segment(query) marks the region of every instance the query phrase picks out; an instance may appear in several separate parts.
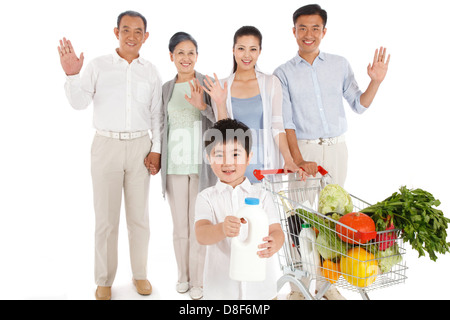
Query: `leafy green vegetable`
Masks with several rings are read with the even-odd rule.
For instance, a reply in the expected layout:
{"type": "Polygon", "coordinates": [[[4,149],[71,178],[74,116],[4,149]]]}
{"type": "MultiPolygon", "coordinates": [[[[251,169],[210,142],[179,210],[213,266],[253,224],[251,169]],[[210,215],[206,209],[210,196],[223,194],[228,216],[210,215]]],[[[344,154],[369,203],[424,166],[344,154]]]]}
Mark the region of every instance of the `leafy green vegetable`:
{"type": "Polygon", "coordinates": [[[343,188],[336,184],[329,184],[320,192],[319,199],[319,203],[318,212],[325,214],[331,212],[336,212],[344,215],[348,213],[353,211],[353,205],[351,197],[343,188]]]}
{"type": "Polygon", "coordinates": [[[301,219],[305,221],[309,224],[311,225],[311,227],[315,228],[321,232],[325,232],[329,230],[329,226],[325,221],[324,219],[320,217],[316,214],[300,208],[295,209],[295,210],[301,219]]]}
{"type": "Polygon", "coordinates": [[[450,220],[444,216],[442,211],[435,208],[440,205],[440,201],[434,198],[432,194],[421,189],[409,189],[403,186],[399,190],[383,201],[360,211],[372,217],[376,225],[377,231],[385,230],[388,226],[388,217],[390,216],[394,224],[395,228],[402,230],[401,236],[405,242],[409,243],[419,253],[419,257],[425,256],[427,252],[431,260],[436,261],[438,257],[436,253],[444,254],[450,251],[450,243],[446,242],[447,236],[447,230],[450,220]]]}
{"type": "Polygon", "coordinates": [[[316,240],[316,248],[321,256],[325,259],[331,259],[340,258],[341,255],[345,255],[350,245],[343,242],[341,240],[337,235],[334,229],[334,226],[330,228],[330,221],[326,219],[320,217],[314,213],[299,208],[296,209],[297,213],[302,220],[306,220],[311,226],[319,230],[319,234],[316,240]]]}
{"type": "Polygon", "coordinates": [[[331,213],[325,214],[329,219],[325,220],[325,224],[326,222],[328,226],[329,224],[330,229],[335,230],[335,222],[339,220],[343,215],[336,212],[331,213]]]}
{"type": "Polygon", "coordinates": [[[341,255],[345,255],[348,249],[347,244],[342,241],[336,234],[336,233],[331,230],[324,231],[320,231],[316,239],[316,248],[319,253],[323,259],[327,260],[340,259],[341,255]]]}
{"type": "Polygon", "coordinates": [[[331,219],[333,219],[335,221],[339,221],[339,219],[344,215],[340,214],[339,214],[335,212],[333,212],[332,216],[331,214],[331,219]]]}
{"type": "Polygon", "coordinates": [[[390,247],[383,251],[378,251],[375,256],[378,260],[378,265],[383,273],[389,272],[392,268],[395,265],[401,262],[402,261],[402,257],[400,253],[399,254],[398,246],[396,243],[395,245],[390,247]]]}

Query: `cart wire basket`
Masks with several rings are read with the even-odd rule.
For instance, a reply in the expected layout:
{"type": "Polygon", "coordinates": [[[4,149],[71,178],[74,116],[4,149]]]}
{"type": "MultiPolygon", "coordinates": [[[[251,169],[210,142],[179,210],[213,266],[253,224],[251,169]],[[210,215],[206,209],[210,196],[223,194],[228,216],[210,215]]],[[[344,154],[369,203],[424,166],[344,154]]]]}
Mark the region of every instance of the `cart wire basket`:
{"type": "MultiPolygon", "coordinates": [[[[288,282],[294,284],[307,299],[321,299],[332,285],[359,293],[363,299],[369,300],[368,292],[376,289],[388,287],[405,282],[407,268],[404,259],[405,250],[401,236],[401,230],[394,229],[375,232],[360,232],[338,221],[342,215],[335,212],[328,212],[324,214],[319,212],[319,201],[320,193],[326,186],[330,184],[331,178],[328,172],[319,165],[319,174],[314,177],[309,177],[304,181],[300,181],[298,173],[284,174],[284,169],[268,170],[254,170],[254,176],[262,182],[262,187],[272,194],[275,205],[278,209],[282,228],[285,234],[285,241],[278,254],[281,269],[283,273],[277,284],[278,291],[288,282]],[[315,281],[316,289],[312,295],[311,283],[315,281]]],[[[358,212],[371,205],[370,204],[350,194],[354,212],[358,212]]]]}

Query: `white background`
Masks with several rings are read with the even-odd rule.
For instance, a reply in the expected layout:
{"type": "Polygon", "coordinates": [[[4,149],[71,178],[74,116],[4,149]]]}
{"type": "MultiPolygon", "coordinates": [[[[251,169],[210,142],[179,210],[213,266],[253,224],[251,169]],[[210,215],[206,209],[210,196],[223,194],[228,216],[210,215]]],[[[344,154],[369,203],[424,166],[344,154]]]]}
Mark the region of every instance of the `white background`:
{"type": "MultiPolygon", "coordinates": [[[[119,45],[113,33],[118,13],[128,10],[139,11],[148,18],[150,37],[140,53],[158,67],[164,82],[173,78],[176,69],[169,59],[168,40],[176,31],[190,32],[199,42],[199,57],[196,69],[205,74],[217,73],[220,78],[226,77],[232,69],[232,40],[235,30],[244,25],[255,25],[263,34],[262,52],[258,64],[262,70],[269,73],[296,54],[297,46],[292,33],[292,13],[299,7],[309,3],[300,1],[177,1],[39,1],[1,1],[0,29],[3,35],[0,53],[1,90],[0,129],[1,149],[0,166],[2,170],[0,200],[0,299],[93,299],[95,287],[93,275],[94,240],[94,218],[90,171],[90,146],[94,132],[92,128],[92,108],[79,112],[72,109],[66,99],[63,87],[65,80],[57,52],[58,40],[65,36],[71,39],[77,53],[84,52],[87,63],[97,56],[109,53],[119,45]]],[[[349,172],[346,187],[348,191],[372,203],[383,200],[403,185],[422,188],[434,194],[443,203],[439,208],[449,217],[450,201],[447,184],[449,180],[448,79],[450,68],[448,61],[448,3],[442,0],[376,1],[317,1],[329,13],[328,32],[321,45],[323,51],[345,56],[351,63],[360,87],[364,90],[369,82],[366,69],[377,47],[385,45],[392,56],[388,74],[371,108],[362,116],[354,114],[347,108],[348,123],[349,172]]],[[[160,176],[151,179],[151,237],[148,275],[155,291],[148,299],[186,299],[190,297],[175,293],[176,269],[171,240],[172,224],[168,205],[161,197],[160,176]]],[[[369,293],[371,299],[448,299],[450,255],[440,256],[436,263],[425,257],[421,258],[407,246],[407,283],[369,293]]],[[[113,290],[113,299],[142,299],[132,288],[125,218],[122,214],[119,267],[113,290]]],[[[358,295],[343,290],[346,297],[360,299],[358,295]]]]}

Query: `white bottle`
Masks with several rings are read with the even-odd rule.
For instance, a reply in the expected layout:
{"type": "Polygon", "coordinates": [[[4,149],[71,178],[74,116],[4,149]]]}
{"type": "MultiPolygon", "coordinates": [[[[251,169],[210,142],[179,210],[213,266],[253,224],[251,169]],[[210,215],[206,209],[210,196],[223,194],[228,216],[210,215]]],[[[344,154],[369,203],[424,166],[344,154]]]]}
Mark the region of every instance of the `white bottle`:
{"type": "Polygon", "coordinates": [[[239,281],[264,281],[266,278],[266,258],[260,258],[256,251],[262,250],[257,246],[263,243],[263,238],[269,235],[269,226],[267,214],[261,207],[257,198],[245,198],[245,205],[238,210],[236,214],[237,218],[243,218],[247,221],[248,227],[248,235],[246,239],[242,241],[238,237],[234,237],[231,242],[230,273],[230,278],[239,281]]]}
{"type": "Polygon", "coordinates": [[[302,229],[299,235],[299,248],[303,269],[303,271],[309,272],[311,278],[312,275],[316,275],[316,271],[320,264],[320,259],[319,254],[315,246],[316,238],[315,232],[310,226],[310,224],[302,224],[302,229]]]}

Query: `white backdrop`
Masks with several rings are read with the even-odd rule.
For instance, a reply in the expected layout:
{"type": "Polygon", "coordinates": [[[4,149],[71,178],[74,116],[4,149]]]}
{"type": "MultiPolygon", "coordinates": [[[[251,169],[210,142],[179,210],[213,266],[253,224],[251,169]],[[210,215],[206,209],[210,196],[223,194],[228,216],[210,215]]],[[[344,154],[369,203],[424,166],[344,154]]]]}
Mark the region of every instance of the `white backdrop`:
{"type": "MultiPolygon", "coordinates": [[[[232,65],[232,40],[234,32],[243,25],[255,25],[263,34],[263,45],[258,67],[269,73],[296,54],[297,46],[292,33],[292,13],[307,1],[178,1],[48,1],[17,0],[0,3],[2,15],[0,25],[3,35],[0,56],[2,82],[0,128],[1,151],[0,166],[3,170],[0,197],[0,299],[93,299],[95,287],[93,276],[94,236],[94,219],[90,172],[90,146],[94,132],[92,128],[92,107],[84,111],[74,111],[67,102],[63,88],[65,77],[59,63],[57,47],[62,36],[71,39],[77,53],[84,52],[86,63],[97,56],[110,53],[118,45],[113,33],[118,13],[127,10],[139,11],[148,17],[150,37],[140,53],[158,67],[164,82],[173,78],[176,71],[168,56],[168,40],[174,32],[183,31],[191,33],[199,43],[198,71],[211,75],[215,71],[221,79],[230,73],[232,65]]],[[[349,172],[345,189],[369,202],[377,202],[397,191],[400,186],[419,187],[431,192],[443,202],[440,208],[450,217],[450,200],[446,183],[450,178],[449,171],[448,91],[450,66],[447,60],[449,27],[446,20],[449,6],[444,0],[415,1],[386,1],[330,0],[317,2],[329,13],[328,32],[321,45],[323,51],[343,55],[350,61],[361,88],[365,89],[369,82],[366,69],[377,47],[385,45],[392,56],[388,74],[371,108],[362,116],[347,112],[348,122],[349,172]]],[[[151,229],[149,276],[155,291],[148,299],[188,299],[187,295],[175,293],[176,270],[171,241],[172,226],[169,208],[161,195],[160,176],[151,179],[151,229]]],[[[372,299],[448,299],[450,255],[440,256],[436,264],[425,257],[421,258],[407,246],[407,283],[369,293],[372,299]]],[[[122,214],[119,267],[112,298],[121,299],[141,298],[132,288],[125,220],[122,214]]],[[[348,298],[360,297],[343,290],[348,298]]]]}

